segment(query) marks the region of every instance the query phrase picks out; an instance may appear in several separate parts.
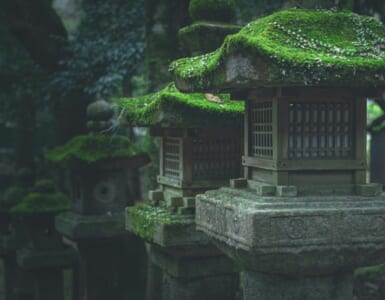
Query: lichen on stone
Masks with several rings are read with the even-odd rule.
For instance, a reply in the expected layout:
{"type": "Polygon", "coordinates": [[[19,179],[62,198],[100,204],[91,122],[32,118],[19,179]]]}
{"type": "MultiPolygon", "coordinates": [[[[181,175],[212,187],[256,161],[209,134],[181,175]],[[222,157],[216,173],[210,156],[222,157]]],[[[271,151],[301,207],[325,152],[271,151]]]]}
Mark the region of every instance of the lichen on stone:
{"type": "Polygon", "coordinates": [[[317,10],[290,9],[278,12],[266,17],[258,19],[246,25],[236,34],[227,36],[222,46],[215,51],[208,54],[195,57],[176,60],[169,66],[174,75],[177,87],[185,92],[215,90],[225,91],[238,86],[250,87],[286,85],[316,85],[323,84],[344,86],[353,85],[384,85],[385,65],[385,27],[378,21],[370,17],[362,16],[349,12],[340,12],[317,10]],[[234,57],[245,59],[258,74],[240,74],[232,83],[226,72],[228,67],[229,59],[234,57]]]}
{"type": "Polygon", "coordinates": [[[55,163],[67,162],[73,160],[82,161],[90,163],[109,158],[130,157],[144,153],[141,149],[130,141],[126,136],[109,136],[98,134],[94,134],[92,135],[84,135],[76,136],[65,144],[56,148],[46,152],[46,158],[55,163]]]}
{"type": "Polygon", "coordinates": [[[243,121],[244,105],[244,101],[231,101],[229,94],[211,95],[206,95],[199,93],[185,94],[176,89],[173,82],[159,92],[140,97],[132,98],[123,98],[116,100],[120,111],[121,118],[121,122],[139,126],[149,126],[189,128],[216,127],[226,126],[229,127],[241,127],[243,121]]]}

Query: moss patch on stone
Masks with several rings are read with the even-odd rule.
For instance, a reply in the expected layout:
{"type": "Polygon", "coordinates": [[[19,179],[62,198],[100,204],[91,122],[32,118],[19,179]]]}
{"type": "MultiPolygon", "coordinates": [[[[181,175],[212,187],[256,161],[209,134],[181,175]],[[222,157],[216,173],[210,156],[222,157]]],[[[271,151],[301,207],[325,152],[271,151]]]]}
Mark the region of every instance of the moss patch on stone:
{"type": "Polygon", "coordinates": [[[71,206],[69,199],[65,194],[59,192],[51,193],[47,193],[31,192],[24,197],[20,203],[10,209],[10,213],[23,214],[46,213],[58,213],[64,211],[69,210],[71,206]]]}
{"type": "Polygon", "coordinates": [[[183,223],[185,219],[183,216],[172,213],[164,207],[158,206],[152,206],[145,204],[140,204],[133,207],[128,207],[126,212],[130,215],[131,219],[132,228],[135,234],[148,241],[153,241],[154,234],[156,226],[160,223],[167,224],[176,224],[183,223]]]}
{"type": "Polygon", "coordinates": [[[182,93],[176,89],[175,85],[172,83],[159,92],[136,98],[122,98],[117,100],[122,117],[121,120],[132,125],[141,126],[180,127],[192,128],[215,127],[220,127],[224,126],[231,127],[241,127],[243,121],[244,105],[244,101],[231,101],[229,95],[222,94],[217,96],[220,102],[214,102],[207,99],[204,94],[197,93],[187,94],[182,93]]]}
{"type": "Polygon", "coordinates": [[[141,149],[132,143],[127,137],[121,136],[107,136],[99,134],[95,134],[93,135],[83,135],[75,137],[63,145],[46,152],[46,158],[51,161],[57,163],[67,162],[71,160],[77,160],[90,163],[109,158],[130,157],[144,153],[141,149]]]}
{"type": "Polygon", "coordinates": [[[227,36],[221,47],[212,53],[191,58],[186,58],[175,61],[171,64],[170,68],[176,78],[177,86],[186,91],[225,90],[227,83],[226,65],[230,57],[249,57],[252,63],[258,61],[260,70],[261,64],[266,70],[261,78],[251,78],[249,84],[261,83],[258,86],[269,85],[302,85],[311,84],[350,85],[354,84],[363,85],[373,85],[384,84],[385,68],[385,27],[378,21],[370,17],[362,16],[349,12],[335,12],[320,10],[309,10],[292,9],[278,12],[266,17],[258,19],[246,25],[236,34],[227,36]]]}

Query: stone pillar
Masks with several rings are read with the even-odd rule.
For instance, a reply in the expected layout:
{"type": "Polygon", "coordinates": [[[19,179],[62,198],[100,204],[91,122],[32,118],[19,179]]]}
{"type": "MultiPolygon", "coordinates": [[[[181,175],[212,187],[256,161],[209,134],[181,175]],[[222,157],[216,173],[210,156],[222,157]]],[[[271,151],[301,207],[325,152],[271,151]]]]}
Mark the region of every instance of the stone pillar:
{"type": "Polygon", "coordinates": [[[372,134],[371,140],[370,157],[370,177],[371,181],[381,183],[385,187],[385,162],[384,158],[385,148],[385,130],[380,131],[380,132],[372,134]]]}
{"type": "Polygon", "coordinates": [[[80,300],[129,299],[142,299],[145,291],[145,249],[142,241],[134,236],[129,236],[124,230],[123,214],[114,214],[110,216],[104,215],[82,215],[75,213],[69,212],[64,214],[59,215],[56,220],[56,229],[65,236],[65,241],[77,250],[79,257],[78,276],[76,276],[79,292],[78,296],[80,300]]]}
{"type": "Polygon", "coordinates": [[[232,263],[227,258],[220,254],[210,256],[214,253],[205,253],[200,249],[199,253],[191,253],[186,255],[180,251],[174,251],[153,245],[151,251],[151,260],[153,264],[158,266],[163,272],[162,287],[162,300],[175,299],[184,299],[189,300],[200,299],[204,300],[215,299],[231,300],[235,299],[238,283],[237,278],[232,271],[232,263]]]}
{"type": "Polygon", "coordinates": [[[33,275],[34,291],[35,299],[42,300],[53,300],[51,299],[60,300],[64,300],[64,290],[63,272],[62,268],[42,268],[44,269],[39,269],[35,271],[33,275]]]}

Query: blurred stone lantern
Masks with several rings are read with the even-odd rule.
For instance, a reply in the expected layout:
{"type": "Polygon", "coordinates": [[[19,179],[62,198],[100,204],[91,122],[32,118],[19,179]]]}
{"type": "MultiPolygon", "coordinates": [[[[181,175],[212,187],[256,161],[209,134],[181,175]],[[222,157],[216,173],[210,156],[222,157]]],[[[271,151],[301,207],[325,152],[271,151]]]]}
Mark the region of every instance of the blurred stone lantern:
{"type": "Polygon", "coordinates": [[[7,292],[7,297],[14,299],[25,299],[29,297],[36,297],[39,299],[63,299],[64,295],[64,287],[63,270],[73,266],[75,259],[75,253],[71,248],[63,244],[60,236],[55,230],[54,223],[54,219],[56,215],[70,208],[68,197],[56,190],[54,182],[48,179],[37,180],[34,186],[27,188],[24,187],[24,194],[18,203],[9,208],[8,212],[11,217],[8,237],[3,239],[8,249],[12,251],[9,258],[12,268],[6,268],[6,274],[7,278],[6,283],[6,289],[11,287],[13,291],[7,292]],[[14,258],[11,256],[13,251],[14,258]]]}
{"type": "Polygon", "coordinates": [[[350,13],[302,10],[289,10],[279,12],[246,25],[239,33],[228,37],[219,49],[207,56],[177,60],[171,65],[176,79],[176,87],[185,92],[229,91],[234,97],[246,99],[245,144],[243,163],[245,171],[244,178],[231,180],[231,186],[197,196],[196,220],[198,229],[210,236],[217,246],[242,266],[244,270],[243,281],[244,299],[352,299],[352,272],[357,267],[385,262],[385,204],[380,185],[366,182],[366,97],[373,96],[384,86],[385,58],[384,46],[385,40],[384,27],[376,20],[350,13]]]}
{"type": "Polygon", "coordinates": [[[107,134],[112,125],[113,111],[109,103],[103,100],[98,100],[87,107],[88,126],[90,134],[75,137],[64,145],[52,150],[47,153],[47,158],[56,163],[64,163],[70,172],[72,211],[58,215],[55,221],[56,228],[64,237],[67,243],[75,247],[79,255],[79,298],[84,299],[106,299],[110,297],[120,299],[125,295],[138,296],[137,291],[142,287],[140,281],[144,279],[138,274],[143,256],[144,249],[139,241],[133,236],[128,236],[124,228],[124,210],[125,206],[134,202],[130,194],[132,188],[131,171],[144,165],[149,161],[149,157],[126,137],[117,135],[113,136],[107,134]],[[127,256],[127,247],[132,252],[134,257],[127,256]],[[132,268],[123,268],[130,264],[132,268]]]}
{"type": "Polygon", "coordinates": [[[185,95],[179,92],[172,83],[159,92],[138,98],[119,99],[119,104],[122,108],[122,121],[137,126],[149,126],[152,135],[160,138],[160,173],[157,178],[161,189],[148,192],[150,203],[128,208],[127,228],[149,242],[152,262],[160,267],[164,274],[162,296],[151,296],[166,299],[178,299],[206,294],[213,298],[232,299],[237,288],[237,275],[228,259],[209,243],[206,237],[196,231],[194,218],[195,208],[195,195],[225,184],[226,180],[236,174],[240,175],[241,171],[240,153],[243,146],[242,126],[244,106],[242,102],[231,102],[228,95],[196,94],[185,95]],[[217,288],[225,282],[227,288],[217,288]],[[192,268],[199,262],[200,267],[192,268]],[[172,268],[173,263],[178,267],[172,268]],[[211,287],[207,289],[209,282],[211,287]]]}
{"type": "MultiPolygon", "coordinates": [[[[148,156],[137,149],[125,139],[127,138],[103,136],[97,133],[106,130],[112,126],[112,122],[113,110],[108,102],[100,100],[90,104],[87,108],[87,114],[88,120],[87,125],[90,131],[97,134],[80,137],[72,143],[72,147],[84,147],[84,152],[86,147],[91,151],[89,159],[95,160],[91,162],[78,160],[70,162],[71,182],[71,194],[73,210],[81,214],[99,214],[121,212],[127,204],[134,200],[129,197],[131,188],[131,171],[144,165],[148,162],[148,156]],[[106,157],[98,159],[97,155],[102,156],[102,153],[95,153],[99,150],[103,152],[107,156],[110,149],[114,149],[117,152],[122,151],[123,155],[114,157],[106,157]],[[102,147],[98,149],[98,137],[100,141],[104,139],[105,143],[102,147]],[[120,149],[116,144],[120,142],[123,142],[120,149]]],[[[88,155],[85,151],[82,155],[88,155]]]]}

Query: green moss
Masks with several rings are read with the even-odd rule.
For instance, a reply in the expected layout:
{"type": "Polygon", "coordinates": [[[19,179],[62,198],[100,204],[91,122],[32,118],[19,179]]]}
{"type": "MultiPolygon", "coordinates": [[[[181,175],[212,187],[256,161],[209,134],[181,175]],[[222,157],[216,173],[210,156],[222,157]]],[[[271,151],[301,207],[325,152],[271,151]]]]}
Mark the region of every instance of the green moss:
{"type": "Polygon", "coordinates": [[[229,95],[218,95],[221,102],[214,102],[207,100],[203,94],[185,94],[178,91],[173,83],[157,93],[135,98],[126,98],[118,99],[117,102],[121,110],[121,115],[123,116],[123,120],[133,125],[142,126],[181,127],[195,128],[229,126],[233,127],[242,126],[244,107],[244,102],[240,101],[230,101],[229,95]]]}
{"type": "Polygon", "coordinates": [[[143,153],[141,149],[132,143],[127,137],[121,136],[108,136],[96,134],[94,135],[83,135],[75,137],[63,145],[46,152],[46,158],[51,161],[56,163],[65,162],[72,160],[78,160],[91,163],[107,158],[124,157],[128,157],[137,155],[143,153]]]}
{"type": "Polygon", "coordinates": [[[229,21],[234,18],[235,14],[236,5],[234,0],[190,0],[189,7],[189,13],[193,20],[223,21],[224,22],[229,21]]]}
{"type": "Polygon", "coordinates": [[[45,213],[49,212],[52,213],[56,213],[64,211],[70,209],[71,206],[68,198],[65,194],[56,192],[57,193],[43,193],[33,192],[26,195],[21,202],[9,210],[12,213],[24,214],[39,213],[45,213]]]}
{"type": "Polygon", "coordinates": [[[354,273],[355,276],[369,277],[370,278],[374,277],[374,278],[379,276],[380,275],[385,274],[385,264],[383,264],[379,265],[366,267],[358,268],[354,273]]]}
{"type": "Polygon", "coordinates": [[[151,241],[153,240],[154,232],[159,223],[166,224],[174,224],[183,223],[183,218],[179,215],[173,214],[163,207],[155,207],[148,205],[144,204],[140,204],[133,207],[128,207],[127,212],[131,217],[131,222],[134,233],[146,240],[151,241]]]}
{"type": "Polygon", "coordinates": [[[212,53],[192,58],[186,58],[175,61],[171,64],[170,68],[176,78],[177,86],[186,91],[219,90],[225,90],[228,85],[226,81],[226,61],[231,56],[249,57],[252,63],[259,63],[259,68],[267,68],[260,78],[245,78],[246,84],[254,86],[295,84],[299,85],[310,84],[350,85],[371,85],[384,83],[385,67],[385,27],[375,19],[348,12],[340,12],[301,10],[292,9],[278,12],[250,23],[244,27],[236,34],[227,36],[221,47],[212,53]]]}

